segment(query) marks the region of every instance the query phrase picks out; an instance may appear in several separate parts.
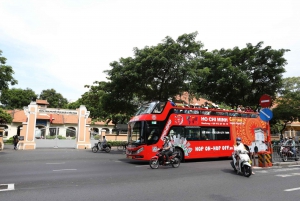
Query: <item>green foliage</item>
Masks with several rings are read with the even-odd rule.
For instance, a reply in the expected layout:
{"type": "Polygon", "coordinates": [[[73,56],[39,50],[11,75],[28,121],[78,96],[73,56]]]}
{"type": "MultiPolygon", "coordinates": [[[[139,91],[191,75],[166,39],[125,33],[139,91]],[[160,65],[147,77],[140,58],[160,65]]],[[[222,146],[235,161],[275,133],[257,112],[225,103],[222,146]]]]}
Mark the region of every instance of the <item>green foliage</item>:
{"type": "MultiPolygon", "coordinates": [[[[47,135],[46,136],[45,135],[46,139],[55,139],[56,137],[57,136],[53,136],[47,135]]],[[[58,140],[59,139],[66,139],[66,137],[64,137],[61,135],[57,135],[58,140]]]]}
{"type": "Polygon", "coordinates": [[[10,137],[10,138],[6,140],[5,144],[13,144],[13,137],[10,137]]]}
{"type": "Polygon", "coordinates": [[[4,89],[8,89],[9,87],[9,85],[13,85],[18,84],[18,81],[13,78],[14,71],[13,70],[11,66],[5,65],[7,59],[6,58],[1,56],[2,55],[2,51],[0,50],[0,91],[2,91],[4,89]]]}
{"type": "Polygon", "coordinates": [[[66,109],[74,109],[74,110],[80,107],[82,100],[80,99],[76,100],[78,101],[72,102],[67,104],[66,109]]]}
{"type": "Polygon", "coordinates": [[[56,92],[56,90],[52,89],[46,89],[48,90],[43,90],[39,96],[39,99],[46,100],[50,103],[49,107],[54,108],[67,108],[67,106],[68,102],[66,98],[64,98],[61,94],[56,92]]]}
{"type": "Polygon", "coordinates": [[[111,120],[114,124],[119,123],[125,123],[134,113],[139,105],[145,101],[156,100],[165,100],[187,90],[190,86],[188,83],[195,71],[195,61],[200,58],[202,53],[201,49],[203,44],[195,41],[198,32],[179,36],[177,40],[167,37],[160,43],[156,46],[146,47],[142,49],[134,48],[134,57],[122,58],[109,64],[113,68],[104,72],[108,74],[109,82],[95,82],[96,86],[90,86],[90,91],[83,96],[93,100],[89,108],[92,117],[99,117],[105,119],[111,120]]]}
{"type": "Polygon", "coordinates": [[[29,105],[31,101],[36,99],[37,97],[37,96],[33,90],[28,88],[24,90],[23,89],[19,89],[13,88],[11,89],[7,89],[3,90],[1,95],[0,97],[0,101],[5,109],[21,109],[25,106],[29,105]]]}
{"type": "Polygon", "coordinates": [[[13,119],[12,116],[5,111],[1,108],[0,109],[0,123],[8,123],[8,124],[12,122],[13,119]]]}
{"type": "Polygon", "coordinates": [[[108,145],[109,144],[112,146],[123,146],[124,145],[124,141],[108,141],[108,145]]]}
{"type": "Polygon", "coordinates": [[[104,71],[108,76],[109,82],[95,82],[96,85],[90,86],[90,91],[82,96],[91,103],[90,108],[92,118],[100,117],[102,119],[107,119],[120,123],[123,119],[127,119],[134,114],[136,108],[142,103],[153,100],[165,100],[187,91],[196,98],[205,97],[218,104],[226,105],[229,108],[234,108],[238,105],[251,106],[255,111],[259,105],[259,98],[264,94],[269,94],[273,98],[282,86],[282,75],[285,71],[284,67],[287,63],[283,56],[288,50],[284,49],[274,50],[270,46],[262,47],[263,42],[259,42],[257,45],[247,44],[245,48],[239,48],[214,50],[210,52],[203,50],[203,43],[195,41],[198,32],[179,36],[177,40],[167,37],[160,43],[156,46],[146,47],[142,49],[134,48],[134,57],[122,58],[109,64],[113,69],[104,71]]]}
{"type": "Polygon", "coordinates": [[[275,102],[276,106],[273,110],[273,118],[271,122],[272,129],[276,129],[276,124],[280,129],[280,134],[285,129],[286,125],[288,122],[292,122],[296,120],[300,120],[300,77],[293,77],[291,78],[287,78],[283,79],[283,85],[281,89],[280,90],[280,96],[277,98],[275,102]]]}
{"type": "Polygon", "coordinates": [[[263,41],[254,46],[251,44],[247,44],[247,47],[241,49],[237,47],[230,49],[215,50],[211,52],[206,52],[203,59],[198,64],[196,76],[193,79],[193,84],[197,89],[196,91],[201,94],[205,94],[212,102],[222,102],[235,108],[238,105],[251,106],[254,108],[258,107],[260,97],[264,94],[268,94],[273,97],[274,97],[282,85],[282,75],[285,71],[284,67],[287,63],[283,56],[285,52],[290,51],[284,49],[274,50],[269,46],[262,48],[263,41]]]}
{"type": "Polygon", "coordinates": [[[85,86],[90,89],[89,90],[89,91],[82,95],[82,98],[78,100],[80,104],[85,105],[90,112],[90,116],[94,121],[98,121],[100,120],[105,122],[106,120],[107,125],[111,120],[113,124],[114,124],[127,122],[131,115],[131,114],[134,110],[134,107],[125,103],[115,101],[115,100],[107,90],[107,85],[109,85],[109,83],[101,82],[95,82],[93,86],[85,86]],[[128,115],[128,111],[130,111],[129,113],[130,115],[128,115]],[[125,112],[123,111],[127,111],[127,113],[125,112]]]}

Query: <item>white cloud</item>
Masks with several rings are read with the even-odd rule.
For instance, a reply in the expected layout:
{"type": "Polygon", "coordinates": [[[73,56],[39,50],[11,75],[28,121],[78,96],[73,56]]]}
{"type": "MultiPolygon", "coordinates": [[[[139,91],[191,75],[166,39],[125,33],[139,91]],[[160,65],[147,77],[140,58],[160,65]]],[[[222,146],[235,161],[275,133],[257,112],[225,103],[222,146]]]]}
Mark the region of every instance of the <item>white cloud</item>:
{"type": "Polygon", "coordinates": [[[133,56],[132,51],[134,47],[141,48],[158,44],[164,37],[169,36],[175,39],[181,34],[199,31],[198,40],[202,41],[207,49],[233,48],[235,46],[243,47],[248,43],[255,44],[263,40],[265,45],[269,45],[277,49],[281,48],[293,50],[285,55],[289,63],[287,67],[287,76],[300,76],[296,68],[299,64],[296,58],[299,53],[300,16],[299,12],[300,2],[291,0],[267,0],[263,1],[229,0],[225,1],[215,0],[184,0],[167,0],[163,1],[153,0],[129,0],[125,1],[111,0],[107,1],[89,0],[74,1],[68,0],[26,0],[20,1],[16,0],[0,1],[0,48],[10,64],[14,69],[21,88],[30,87],[38,93],[44,89],[54,88],[68,99],[76,99],[87,90],[82,87],[86,84],[91,84],[95,81],[106,80],[103,71],[109,69],[109,63],[123,57],[133,56]]]}

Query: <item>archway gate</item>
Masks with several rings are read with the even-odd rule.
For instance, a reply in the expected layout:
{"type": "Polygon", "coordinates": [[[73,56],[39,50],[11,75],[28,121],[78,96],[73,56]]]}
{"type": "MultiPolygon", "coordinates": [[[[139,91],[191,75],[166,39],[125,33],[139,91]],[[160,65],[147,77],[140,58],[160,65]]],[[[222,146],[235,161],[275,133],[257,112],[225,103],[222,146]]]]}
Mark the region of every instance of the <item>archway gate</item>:
{"type": "Polygon", "coordinates": [[[28,107],[24,107],[24,111],[27,117],[27,122],[23,122],[23,127],[20,133],[20,137],[21,139],[19,149],[25,150],[29,150],[36,149],[35,128],[36,130],[36,120],[38,115],[64,114],[65,115],[69,114],[78,115],[78,122],[75,147],[73,148],[80,149],[84,149],[91,148],[89,128],[87,124],[88,117],[90,113],[83,104],[76,110],[71,110],[39,108],[36,102],[31,102],[28,107]]]}

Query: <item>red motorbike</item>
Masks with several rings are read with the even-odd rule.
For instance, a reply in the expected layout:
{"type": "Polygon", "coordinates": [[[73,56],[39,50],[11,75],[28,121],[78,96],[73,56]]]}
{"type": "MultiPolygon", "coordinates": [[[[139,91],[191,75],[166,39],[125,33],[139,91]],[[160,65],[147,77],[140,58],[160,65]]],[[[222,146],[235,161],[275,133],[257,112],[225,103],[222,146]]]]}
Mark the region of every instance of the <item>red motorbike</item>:
{"type": "Polygon", "coordinates": [[[159,149],[156,155],[151,158],[149,164],[152,169],[156,169],[160,166],[158,165],[165,166],[172,165],[173,168],[178,168],[180,164],[180,156],[178,152],[177,151],[173,152],[171,156],[169,156],[170,163],[168,164],[166,164],[166,158],[163,154],[162,156],[162,149],[159,149]]]}

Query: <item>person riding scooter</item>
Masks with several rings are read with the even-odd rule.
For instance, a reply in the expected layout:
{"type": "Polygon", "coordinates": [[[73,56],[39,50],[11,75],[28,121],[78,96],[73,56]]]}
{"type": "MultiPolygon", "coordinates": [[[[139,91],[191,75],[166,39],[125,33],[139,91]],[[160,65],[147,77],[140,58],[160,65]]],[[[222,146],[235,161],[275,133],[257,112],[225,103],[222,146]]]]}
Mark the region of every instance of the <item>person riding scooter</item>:
{"type": "Polygon", "coordinates": [[[100,138],[99,140],[100,144],[101,142],[99,149],[101,150],[104,149],[104,146],[107,145],[107,142],[104,135],[103,138],[102,143],[101,141],[100,143],[100,138]]]}
{"type": "MultiPolygon", "coordinates": [[[[244,145],[241,141],[241,139],[242,138],[238,137],[236,139],[236,145],[234,147],[235,154],[234,156],[236,160],[236,163],[234,165],[237,167],[235,168],[239,170],[239,159],[240,159],[238,155],[238,152],[245,151],[247,151],[244,145]]],[[[254,174],[254,172],[251,173],[254,174]]]]}

